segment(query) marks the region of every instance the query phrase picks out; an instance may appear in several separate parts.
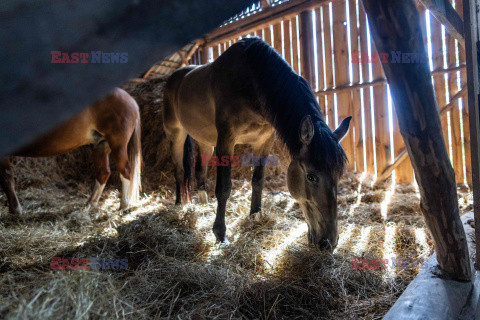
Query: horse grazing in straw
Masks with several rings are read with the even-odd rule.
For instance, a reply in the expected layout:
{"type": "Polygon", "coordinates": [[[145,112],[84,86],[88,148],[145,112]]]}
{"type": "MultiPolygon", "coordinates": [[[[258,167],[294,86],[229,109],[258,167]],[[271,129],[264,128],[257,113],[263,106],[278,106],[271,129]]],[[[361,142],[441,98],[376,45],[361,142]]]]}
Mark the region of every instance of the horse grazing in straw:
{"type": "MultiPolygon", "coordinates": [[[[111,153],[122,182],[121,209],[128,208],[130,201],[137,201],[141,184],[141,130],[139,109],[135,100],[124,90],[116,88],[113,92],[67,121],[39,137],[27,145],[14,152],[11,156],[34,157],[42,157],[55,156],[72,151],[83,145],[94,144],[93,159],[96,177],[96,181],[92,195],[88,203],[96,207],[110,174],[109,155],[111,153]]],[[[18,215],[22,210],[14,189],[14,178],[11,164],[7,156],[0,163],[0,183],[7,196],[10,212],[18,215]]]]}
{"type": "MultiPolygon", "coordinates": [[[[184,67],[173,73],[165,85],[163,121],[166,133],[172,142],[172,155],[176,170],[175,175],[177,186],[177,204],[186,199],[189,183],[189,165],[193,156],[192,137],[199,143],[200,154],[211,154],[213,145],[219,159],[224,156],[232,157],[235,144],[251,144],[255,155],[267,156],[272,146],[275,130],[288,149],[291,157],[287,178],[289,192],[298,201],[307,221],[309,242],[323,249],[333,249],[338,241],[337,218],[337,184],[343,172],[347,158],[339,142],[347,134],[351,117],[345,118],[335,132],[329,129],[309,86],[270,46],[258,38],[246,38],[233,45],[215,61],[207,65],[184,67]]],[[[213,231],[218,241],[226,242],[225,207],[231,191],[231,166],[218,166],[215,193],[218,205],[213,231]]],[[[251,215],[261,210],[261,197],[264,181],[264,166],[256,166],[253,171],[252,186],[251,215]]],[[[205,190],[206,167],[201,167],[201,158],[197,156],[195,172],[199,190],[205,190]]]]}

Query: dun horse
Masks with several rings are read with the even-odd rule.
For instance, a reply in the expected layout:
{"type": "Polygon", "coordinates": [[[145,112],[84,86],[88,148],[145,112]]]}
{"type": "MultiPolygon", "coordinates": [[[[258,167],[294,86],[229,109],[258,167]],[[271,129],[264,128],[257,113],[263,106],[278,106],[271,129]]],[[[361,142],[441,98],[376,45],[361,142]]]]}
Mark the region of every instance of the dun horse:
{"type": "MultiPolygon", "coordinates": [[[[290,152],[291,162],[288,169],[287,182],[290,193],[298,201],[307,221],[309,242],[320,248],[330,249],[335,247],[338,239],[337,222],[337,184],[347,161],[346,156],[339,142],[347,133],[351,117],[346,118],[334,132],[329,129],[308,84],[268,45],[259,38],[246,38],[233,45],[215,61],[206,65],[185,67],[172,74],[165,86],[164,127],[172,143],[172,156],[176,169],[175,176],[177,184],[177,203],[186,199],[189,180],[188,166],[193,150],[191,136],[199,143],[200,154],[212,153],[213,146],[218,157],[232,157],[235,144],[251,144],[255,155],[267,156],[272,146],[275,130],[290,152]]],[[[218,241],[226,242],[225,208],[231,189],[231,166],[218,166],[215,193],[218,205],[213,231],[218,241]]],[[[253,172],[252,185],[251,215],[261,210],[261,197],[264,181],[264,166],[256,166],[253,172]]],[[[197,157],[195,171],[199,190],[205,190],[206,167],[201,168],[201,158],[197,157]]]]}
{"type": "MultiPolygon", "coordinates": [[[[109,154],[111,154],[122,181],[121,209],[128,208],[129,202],[137,200],[141,183],[140,177],[141,171],[141,134],[139,109],[135,100],[123,89],[115,88],[112,93],[84,110],[80,113],[12,154],[13,156],[32,157],[43,157],[54,156],[70,152],[83,145],[94,144],[93,161],[95,170],[96,180],[93,192],[88,203],[96,207],[110,174],[109,154]]],[[[7,156],[0,162],[0,183],[7,196],[10,212],[18,215],[22,210],[14,189],[14,180],[12,167],[7,156]]]]}

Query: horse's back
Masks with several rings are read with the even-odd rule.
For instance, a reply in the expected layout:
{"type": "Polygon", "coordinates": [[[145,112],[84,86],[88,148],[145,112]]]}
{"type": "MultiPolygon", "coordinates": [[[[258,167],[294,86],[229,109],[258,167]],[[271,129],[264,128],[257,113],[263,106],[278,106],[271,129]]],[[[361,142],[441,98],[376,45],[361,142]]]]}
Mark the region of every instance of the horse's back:
{"type": "Polygon", "coordinates": [[[139,115],[138,106],[135,101],[128,93],[121,89],[115,88],[110,94],[92,105],[87,107],[79,113],[56,127],[43,134],[12,154],[16,156],[37,157],[43,157],[54,156],[70,152],[79,147],[88,144],[94,143],[98,137],[94,132],[97,132],[103,135],[116,130],[132,122],[134,123],[139,115]]]}

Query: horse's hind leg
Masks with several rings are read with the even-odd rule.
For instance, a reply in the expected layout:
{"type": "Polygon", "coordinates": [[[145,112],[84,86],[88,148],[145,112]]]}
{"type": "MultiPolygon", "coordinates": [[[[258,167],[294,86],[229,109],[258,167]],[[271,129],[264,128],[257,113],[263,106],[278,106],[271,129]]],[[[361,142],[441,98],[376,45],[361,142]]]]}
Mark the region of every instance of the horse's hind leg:
{"type": "MultiPolygon", "coordinates": [[[[227,166],[217,166],[217,177],[215,193],[217,200],[217,209],[216,218],[213,227],[213,231],[216,237],[217,241],[226,242],[226,229],[225,218],[226,204],[231,192],[232,183],[231,182],[231,163],[229,162],[227,166]]],[[[230,138],[234,136],[227,130],[219,130],[217,127],[217,131],[222,133],[217,139],[216,154],[220,160],[222,156],[228,156],[230,160],[234,150],[234,141],[230,138]]]]}
{"type": "Polygon", "coordinates": [[[111,173],[109,162],[110,147],[109,147],[107,142],[103,141],[94,147],[93,154],[93,159],[95,171],[96,180],[93,192],[88,202],[90,204],[96,208],[103,191],[107,181],[111,173]]]}
{"type": "Polygon", "coordinates": [[[115,162],[116,168],[120,174],[122,186],[120,209],[127,209],[129,205],[129,192],[130,184],[131,170],[130,165],[128,159],[127,144],[120,146],[111,146],[112,154],[113,158],[115,162]]]}
{"type": "Polygon", "coordinates": [[[22,214],[22,209],[14,189],[15,185],[13,174],[13,169],[9,159],[4,157],[0,162],[0,184],[6,195],[8,200],[9,206],[9,211],[13,214],[22,214]]]}
{"type": "Polygon", "coordinates": [[[208,169],[207,164],[203,162],[212,156],[213,151],[213,147],[204,144],[198,143],[199,151],[196,157],[195,168],[195,173],[197,185],[197,188],[201,203],[208,203],[208,199],[205,182],[208,169]]]}
{"type": "Polygon", "coordinates": [[[265,162],[264,162],[270,151],[273,143],[273,136],[262,145],[260,147],[254,148],[254,156],[258,156],[262,157],[259,163],[254,163],[254,169],[252,177],[252,192],[251,207],[250,214],[252,215],[256,213],[261,211],[261,207],[262,193],[264,184],[265,166],[265,162]]]}
{"type": "Polygon", "coordinates": [[[174,164],[175,170],[176,192],[176,199],[175,203],[178,204],[185,203],[187,199],[186,198],[186,193],[185,172],[183,165],[184,147],[187,136],[186,131],[181,128],[176,128],[172,129],[169,129],[168,132],[170,134],[171,146],[172,160],[174,164]]]}

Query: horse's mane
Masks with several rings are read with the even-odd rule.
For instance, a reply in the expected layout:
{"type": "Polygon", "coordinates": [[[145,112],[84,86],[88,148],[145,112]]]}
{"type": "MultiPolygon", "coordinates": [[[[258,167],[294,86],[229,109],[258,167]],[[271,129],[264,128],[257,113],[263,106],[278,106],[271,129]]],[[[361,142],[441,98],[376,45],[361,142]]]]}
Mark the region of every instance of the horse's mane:
{"type": "Polygon", "coordinates": [[[251,66],[258,80],[255,93],[259,98],[258,108],[263,116],[272,123],[281,139],[286,145],[291,155],[295,156],[299,154],[302,144],[299,137],[299,129],[302,119],[309,114],[314,125],[315,132],[311,147],[316,161],[324,165],[326,170],[342,174],[347,158],[341,146],[335,139],[331,130],[325,122],[319,106],[307,82],[293,71],[289,64],[271,47],[258,37],[243,39],[236,44],[245,46],[242,56],[246,61],[247,65],[251,66]]]}

